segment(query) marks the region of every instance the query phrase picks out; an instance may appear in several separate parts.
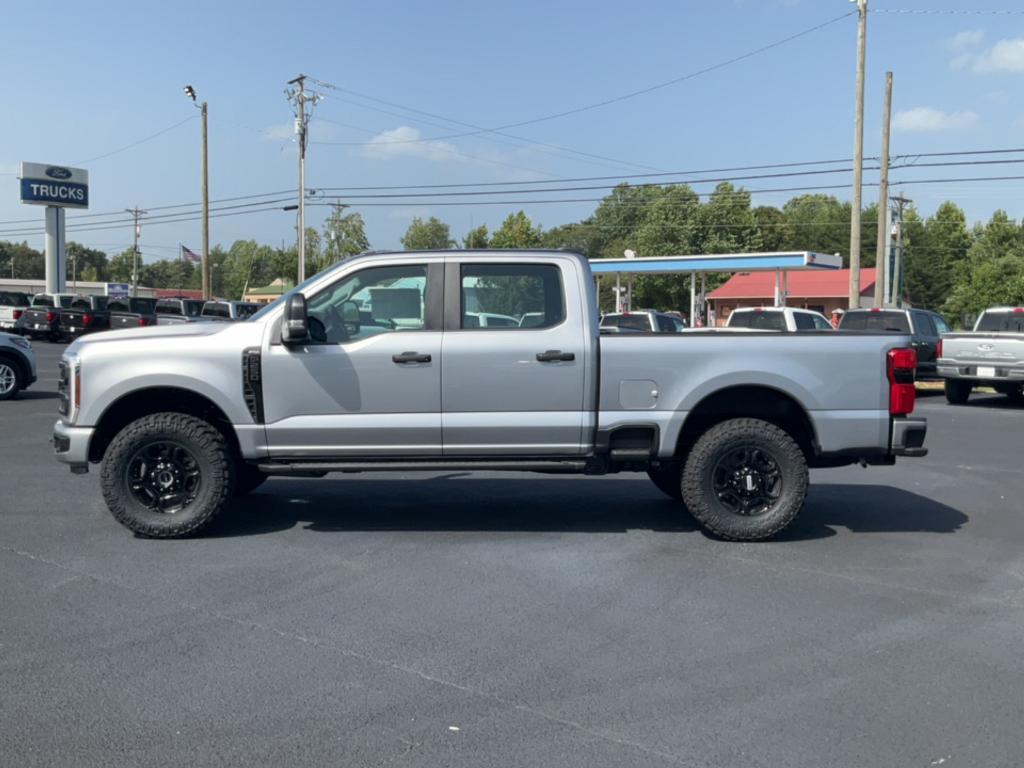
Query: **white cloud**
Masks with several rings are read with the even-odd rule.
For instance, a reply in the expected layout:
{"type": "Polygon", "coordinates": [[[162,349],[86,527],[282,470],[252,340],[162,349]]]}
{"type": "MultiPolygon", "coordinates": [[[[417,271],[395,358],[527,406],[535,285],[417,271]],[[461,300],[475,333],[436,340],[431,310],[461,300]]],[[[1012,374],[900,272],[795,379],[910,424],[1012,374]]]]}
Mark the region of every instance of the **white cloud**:
{"type": "Polygon", "coordinates": [[[977,125],[978,117],[973,111],[947,112],[929,107],[919,107],[908,110],[897,112],[893,120],[894,130],[906,132],[934,132],[967,130],[977,125]]]}
{"type": "Polygon", "coordinates": [[[957,34],[947,42],[949,49],[955,51],[962,51],[968,48],[976,46],[981,43],[985,33],[981,30],[967,30],[957,34]]]}
{"type": "Polygon", "coordinates": [[[997,72],[1024,72],[1024,38],[999,40],[991,49],[976,56],[973,63],[974,72],[984,73],[997,72]]]}
{"type": "Polygon", "coordinates": [[[403,157],[421,158],[437,162],[452,161],[465,161],[465,156],[449,143],[444,141],[422,139],[419,130],[408,126],[401,126],[396,129],[385,131],[371,138],[362,150],[364,156],[376,159],[389,159],[403,157]]]}
{"type": "Polygon", "coordinates": [[[1024,38],[1013,38],[1000,40],[990,48],[977,53],[969,52],[963,52],[953,57],[950,63],[950,67],[955,70],[970,68],[975,72],[984,74],[1004,72],[1015,73],[1024,72],[1024,38]]]}

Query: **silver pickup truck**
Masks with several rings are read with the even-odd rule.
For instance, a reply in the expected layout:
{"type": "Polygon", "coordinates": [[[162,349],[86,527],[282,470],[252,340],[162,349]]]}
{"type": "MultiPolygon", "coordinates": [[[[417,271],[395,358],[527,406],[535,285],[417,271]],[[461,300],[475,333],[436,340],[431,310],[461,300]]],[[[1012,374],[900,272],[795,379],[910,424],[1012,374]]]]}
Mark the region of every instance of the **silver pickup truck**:
{"type": "Polygon", "coordinates": [[[926,421],[913,416],[915,354],[907,337],[890,333],[798,335],[719,333],[600,335],[594,279],[584,256],[566,252],[493,250],[367,254],[330,267],[240,323],[201,323],[93,334],[67,348],[60,367],[60,416],[53,434],[57,457],[77,474],[100,462],[102,492],[115,518],[139,535],[170,538],[195,533],[211,522],[235,496],[251,491],[268,476],[320,476],[334,472],[445,470],[499,470],[600,475],[620,471],[644,472],[709,530],[727,539],[758,540],[777,534],[795,518],[805,501],[810,467],[894,463],[896,456],[923,456],[926,421]],[[480,327],[466,318],[480,311],[532,319],[528,326],[480,327]]]}
{"type": "Polygon", "coordinates": [[[1016,402],[1024,402],[1024,307],[996,307],[984,311],[976,321],[973,332],[951,333],[943,334],[936,372],[943,378],[946,398],[952,404],[965,404],[975,386],[989,386],[1016,402]]]}

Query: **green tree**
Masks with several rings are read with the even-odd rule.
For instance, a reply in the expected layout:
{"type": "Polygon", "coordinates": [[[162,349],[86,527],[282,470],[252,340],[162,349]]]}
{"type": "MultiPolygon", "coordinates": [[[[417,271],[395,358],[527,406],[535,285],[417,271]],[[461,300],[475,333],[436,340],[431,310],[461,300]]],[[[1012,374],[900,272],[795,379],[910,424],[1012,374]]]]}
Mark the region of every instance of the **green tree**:
{"type": "Polygon", "coordinates": [[[0,275],[6,277],[13,276],[18,279],[42,279],[45,275],[45,264],[43,254],[30,247],[26,242],[17,243],[7,242],[0,242],[0,275]]]}
{"type": "Polygon", "coordinates": [[[471,250],[483,250],[489,248],[490,244],[488,229],[485,224],[482,224],[470,230],[463,239],[462,244],[464,249],[471,250]]]}
{"type": "Polygon", "coordinates": [[[109,260],[108,271],[111,282],[124,283],[131,283],[134,265],[134,254],[133,250],[130,246],[109,260]]]}
{"type": "Polygon", "coordinates": [[[425,220],[418,217],[414,217],[401,240],[404,249],[408,251],[452,248],[456,242],[451,239],[449,225],[432,216],[425,220]]]}
{"type": "Polygon", "coordinates": [[[517,213],[511,214],[504,220],[501,226],[494,234],[489,247],[496,248],[521,249],[542,247],[542,229],[538,226],[534,226],[523,210],[517,213]]]}
{"type": "Polygon", "coordinates": [[[542,236],[542,248],[569,250],[584,254],[588,253],[590,228],[585,223],[568,223],[545,231],[542,236]]]}
{"type": "Polygon", "coordinates": [[[781,250],[809,250],[828,254],[839,253],[847,260],[849,251],[851,210],[849,203],[842,203],[833,196],[821,194],[807,194],[792,198],[785,203],[782,210],[785,216],[784,237],[781,250]]]}
{"type": "Polygon", "coordinates": [[[752,211],[757,228],[760,234],[762,246],[766,252],[783,251],[786,243],[786,234],[784,230],[786,219],[785,214],[777,208],[770,206],[759,206],[752,211]]]}
{"type": "MultiPolygon", "coordinates": [[[[346,259],[370,249],[370,244],[365,232],[365,224],[360,214],[355,212],[347,214],[342,213],[343,208],[339,205],[326,220],[323,230],[325,244],[319,266],[322,269],[338,261],[346,259]]],[[[308,275],[313,273],[307,270],[308,275]]]]}
{"type": "Polygon", "coordinates": [[[91,280],[106,282],[108,277],[108,258],[105,252],[95,249],[88,248],[76,242],[71,242],[66,244],[66,266],[68,279],[91,280]]]}

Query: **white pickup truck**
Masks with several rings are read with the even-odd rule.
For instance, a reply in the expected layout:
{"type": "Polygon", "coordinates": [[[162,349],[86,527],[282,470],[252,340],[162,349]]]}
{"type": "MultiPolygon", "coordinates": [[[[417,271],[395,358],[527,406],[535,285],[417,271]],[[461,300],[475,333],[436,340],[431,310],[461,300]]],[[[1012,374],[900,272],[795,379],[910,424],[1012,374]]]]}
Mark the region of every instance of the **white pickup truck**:
{"type": "Polygon", "coordinates": [[[163,538],[197,533],[227,507],[230,497],[251,491],[269,476],[308,476],[384,470],[498,470],[599,475],[623,471],[647,472],[658,488],[677,500],[707,529],[725,538],[756,541],[776,534],[794,519],[804,504],[811,467],[894,463],[897,456],[924,456],[926,421],[913,416],[915,355],[908,337],[897,334],[650,333],[600,334],[594,280],[586,258],[569,252],[488,250],[371,253],[330,267],[239,323],[196,323],[86,335],[65,350],[60,371],[60,418],[53,429],[56,456],[78,474],[99,462],[103,495],[115,518],[138,534],[163,538]],[[481,326],[470,312],[518,317],[520,325],[481,326]]]}
{"type": "Polygon", "coordinates": [[[943,378],[946,398],[950,404],[965,404],[975,386],[989,386],[1016,402],[1024,402],[1024,307],[996,307],[984,311],[978,318],[972,332],[942,334],[937,363],[937,373],[943,378]]]}

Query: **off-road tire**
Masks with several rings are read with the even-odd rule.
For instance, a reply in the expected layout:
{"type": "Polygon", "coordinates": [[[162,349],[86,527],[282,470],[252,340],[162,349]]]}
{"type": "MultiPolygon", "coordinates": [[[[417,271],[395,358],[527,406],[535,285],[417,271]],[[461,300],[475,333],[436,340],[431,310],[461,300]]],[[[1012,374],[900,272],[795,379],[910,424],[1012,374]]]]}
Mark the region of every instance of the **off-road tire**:
{"type": "Polygon", "coordinates": [[[18,395],[23,386],[24,376],[21,365],[8,357],[0,357],[0,365],[4,370],[5,377],[11,375],[13,376],[13,386],[5,391],[0,391],[0,401],[15,399],[18,395]]]}
{"type": "Polygon", "coordinates": [[[708,531],[724,539],[740,541],[757,541],[772,537],[792,523],[803,507],[807,491],[809,475],[806,457],[800,447],[790,434],[778,426],[762,420],[750,418],[738,418],[722,422],[712,427],[697,439],[690,452],[682,473],[682,498],[691,515],[708,531]],[[713,473],[718,460],[730,452],[743,447],[755,448],[771,457],[778,467],[781,477],[781,487],[778,498],[767,511],[759,515],[745,516],[729,509],[718,499],[713,486],[713,473]]]}
{"type": "Polygon", "coordinates": [[[947,402],[954,405],[962,405],[967,403],[973,388],[972,382],[954,379],[945,379],[944,384],[944,392],[947,402]]]}
{"type": "Polygon", "coordinates": [[[677,464],[669,464],[656,468],[648,469],[647,474],[656,487],[667,496],[675,500],[681,500],[682,496],[681,479],[681,467],[677,464]]]}
{"type": "Polygon", "coordinates": [[[255,467],[240,460],[236,466],[236,474],[234,492],[234,497],[242,497],[249,494],[261,485],[268,479],[268,475],[260,471],[255,467]]]}
{"type": "Polygon", "coordinates": [[[232,451],[224,434],[203,419],[181,413],[165,412],[145,416],[127,425],[114,437],[104,456],[101,472],[101,487],[107,505],[115,519],[138,535],[149,538],[180,538],[196,534],[209,525],[223,510],[234,489],[235,465],[232,451]],[[148,509],[133,496],[128,486],[128,468],[133,456],[149,443],[160,440],[173,440],[185,447],[193,454],[199,466],[201,480],[197,496],[184,508],[172,514],[160,513],[148,509]]]}

